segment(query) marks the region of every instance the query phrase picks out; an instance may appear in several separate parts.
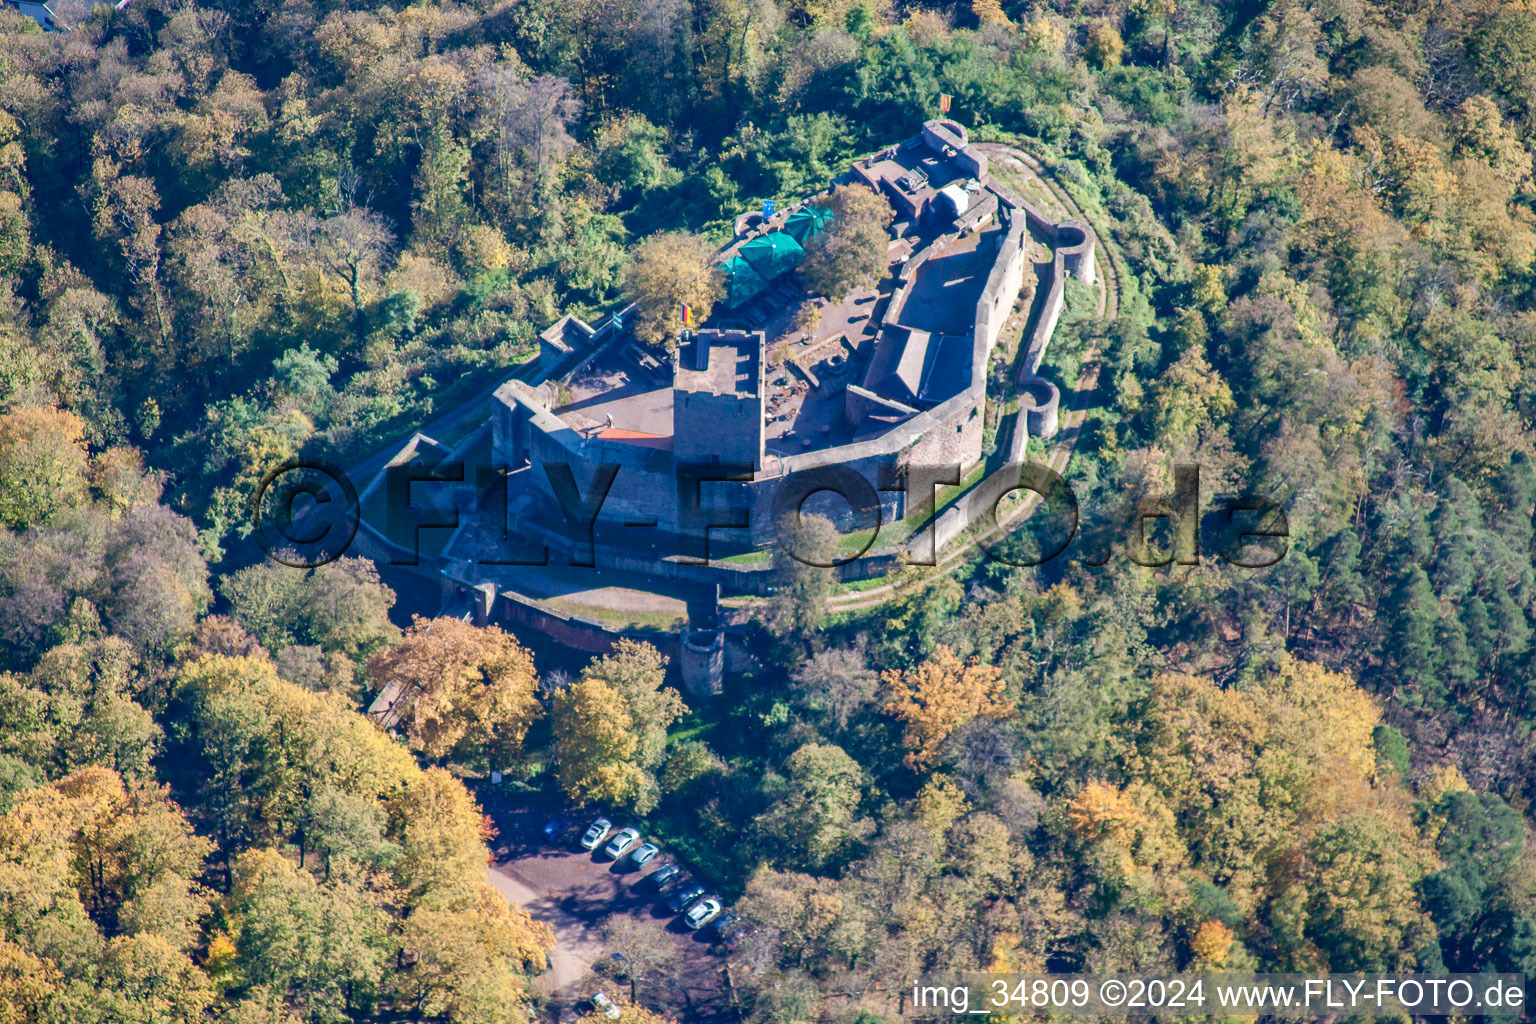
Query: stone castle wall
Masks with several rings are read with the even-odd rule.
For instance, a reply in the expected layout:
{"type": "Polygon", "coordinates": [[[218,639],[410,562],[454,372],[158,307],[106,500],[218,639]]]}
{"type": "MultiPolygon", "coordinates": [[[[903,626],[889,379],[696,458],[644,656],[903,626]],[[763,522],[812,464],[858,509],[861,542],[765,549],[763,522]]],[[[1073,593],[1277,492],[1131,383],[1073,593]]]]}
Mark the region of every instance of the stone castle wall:
{"type": "MultiPolygon", "coordinates": [[[[761,420],[760,406],[734,396],[695,392],[678,393],[672,449],[586,438],[552,414],[543,394],[514,381],[498,390],[493,432],[495,459],[516,467],[532,461],[531,483],[545,503],[555,499],[540,463],[559,462],[570,465],[581,494],[589,493],[599,462],[621,467],[601,511],[601,522],[654,523],[658,534],[696,532],[685,497],[681,502],[675,468],[679,462],[751,463],[758,468],[751,482],[704,484],[702,506],[747,510],[749,530],[716,533],[716,537],[736,536],[741,551],[773,541],[772,501],[784,478],[798,472],[833,467],[852,469],[875,486],[909,465],[975,465],[982,456],[986,370],[990,354],[1016,302],[1028,264],[1026,233],[1032,229],[1052,243],[1055,255],[1042,277],[1039,313],[1026,340],[1020,386],[1047,385],[1053,396],[1019,412],[1010,453],[1019,461],[1031,429],[1048,435],[1054,424],[1060,392],[1036,375],[1061,312],[1066,273],[1093,281],[1095,240],[1089,228],[1076,222],[1053,223],[995,180],[1002,239],[975,311],[971,383],[960,393],[930,409],[913,412],[878,436],[850,444],[788,455],[735,450],[729,439],[762,434],[748,423],[732,426],[740,418],[761,420]]],[[[955,149],[955,157],[980,178],[985,175],[986,155],[968,146],[963,127],[942,120],[923,126],[925,140],[955,149]]],[[[906,407],[849,390],[850,413],[881,406],[880,413],[901,413],[906,407]]],[[[887,514],[905,515],[904,495],[881,493],[887,514]]],[[[911,259],[901,275],[908,282],[941,239],[911,259]]],[[[892,299],[886,320],[897,320],[906,287],[892,299]]],[[[603,544],[598,547],[610,556],[623,553],[624,543],[603,544]]],[[[949,533],[973,522],[970,500],[961,506],[964,522],[949,533]]],[[[637,549],[654,567],[656,554],[637,549]]]]}

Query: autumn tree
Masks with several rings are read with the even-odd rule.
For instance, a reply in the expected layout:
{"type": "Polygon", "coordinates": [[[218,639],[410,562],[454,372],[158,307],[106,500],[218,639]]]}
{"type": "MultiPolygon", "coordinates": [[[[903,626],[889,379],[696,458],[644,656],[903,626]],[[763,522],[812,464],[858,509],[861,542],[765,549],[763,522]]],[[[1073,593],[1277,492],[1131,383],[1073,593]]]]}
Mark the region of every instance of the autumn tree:
{"type": "Polygon", "coordinates": [[[399,845],[400,855],[393,869],[408,907],[452,908],[472,900],[484,882],[484,868],[490,856],[486,844],[494,830],[464,786],[445,770],[434,767],[410,777],[401,791],[387,801],[390,824],[388,835],[399,845]]]}
{"type": "Polygon", "coordinates": [[[21,946],[8,940],[0,940],[0,1019],[21,1024],[45,1020],[48,1006],[62,979],[56,966],[48,961],[29,952],[21,946]]]}
{"type": "Polygon", "coordinates": [[[138,449],[129,447],[114,447],[101,452],[92,460],[91,481],[93,490],[98,496],[108,515],[114,517],[141,505],[155,504],[160,500],[163,474],[146,469],[143,455],[138,449]]]}
{"type": "Polygon", "coordinates": [[[1296,939],[1298,925],[1302,935],[1322,950],[1330,971],[1385,971],[1403,969],[1417,963],[1416,953],[1434,932],[1414,889],[1435,861],[1409,823],[1392,813],[1361,811],[1322,823],[1308,843],[1302,875],[1295,887],[1278,898],[1270,917],[1282,947],[1296,939]]]}
{"type": "Polygon", "coordinates": [[[1124,789],[1097,781],[1089,781],[1067,805],[1066,818],[1077,841],[1082,844],[1083,860],[1110,900],[1127,895],[1149,905],[1170,906],[1181,894],[1176,875],[1188,858],[1177,832],[1172,811],[1151,787],[1138,783],[1124,789]]]}
{"type": "Polygon", "coordinates": [[[1004,686],[1001,674],[995,667],[975,660],[964,664],[947,645],[940,644],[929,657],[908,670],[886,670],[882,678],[885,690],[884,711],[904,724],[905,764],[919,771],[934,762],[944,741],[959,727],[977,718],[1004,718],[1013,712],[1003,698],[1004,686]]]}
{"type": "Polygon", "coordinates": [[[669,936],[634,915],[620,913],[609,916],[603,925],[603,937],[607,944],[625,958],[624,968],[628,975],[631,1000],[638,1000],[642,985],[649,991],[659,991],[676,983],[680,957],[679,947],[669,936]]]}
{"type": "Polygon", "coordinates": [[[530,1021],[528,974],[544,971],[555,938],[548,925],[533,921],[523,910],[511,906],[504,895],[482,881],[464,904],[452,909],[418,908],[403,923],[398,941],[414,962],[410,970],[392,973],[387,985],[396,1002],[419,1016],[440,1017],[459,1024],[490,1020],[530,1021]]]}
{"type": "Polygon", "coordinates": [[[137,702],[139,680],[134,677],[134,648],[117,636],[88,640],[82,637],[81,642],[60,644],[43,653],[26,676],[0,677],[3,734],[0,750],[14,755],[46,777],[61,777],[92,765],[106,767],[131,780],[153,779],[152,760],[161,748],[163,732],[149,711],[137,702]]]}
{"type": "Polygon", "coordinates": [[[554,751],[559,782],[565,795],[578,804],[600,802],[628,806],[642,814],[656,805],[658,783],[636,760],[641,746],[634,719],[621,692],[599,678],[583,679],[553,696],[550,713],[554,736],[554,751]]]}
{"type": "Polygon", "coordinates": [[[894,216],[890,206],[882,196],[862,184],[836,186],[829,196],[817,197],[817,205],[830,212],[833,219],[824,231],[808,240],[800,273],[813,290],[840,302],[852,288],[872,288],[887,271],[888,228],[894,216]]]}
{"type": "Polygon", "coordinates": [[[181,666],[176,682],[178,698],[187,702],[192,749],[201,760],[200,804],[214,836],[229,855],[249,846],[273,845],[295,837],[303,851],[307,841],[300,828],[311,813],[307,804],[328,786],[379,804],[419,772],[407,750],[391,741],[371,722],[334,696],[320,695],[280,679],[270,661],[261,656],[206,655],[181,666]]]}
{"type": "Polygon", "coordinates": [[[413,748],[436,762],[453,757],[479,765],[507,764],[520,753],[523,737],[539,711],[536,675],[531,655],[497,626],[481,628],[453,618],[416,619],[399,644],[377,655],[369,663],[369,674],[379,689],[393,691],[400,720],[413,748]]]}
{"type": "Polygon", "coordinates": [[[714,264],[712,247],[704,237],[683,232],[669,232],[652,236],[637,247],[626,280],[626,293],[639,307],[633,321],[633,329],[637,338],[650,345],[674,347],[676,333],[682,327],[681,307],[686,304],[691,309],[691,321],[695,326],[705,321],[724,293],[722,276],[714,264]]]}
{"type": "Polygon", "coordinates": [[[1120,65],[1124,49],[1124,42],[1119,32],[1107,18],[1100,17],[1093,20],[1087,27],[1084,53],[1089,62],[1100,69],[1109,69],[1120,65]]]}
{"type": "Polygon", "coordinates": [[[595,1008],[579,1018],[577,1024],[678,1024],[674,1019],[649,1009],[639,1003],[631,1001],[622,1001],[617,1003],[620,1013],[616,1019],[611,1019],[595,1008]]]}
{"type": "Polygon", "coordinates": [[[1235,407],[1230,388],[1209,365],[1203,352],[1193,347],[1172,364],[1153,382],[1151,410],[1154,421],[1154,436],[1165,446],[1178,450],[1189,450],[1201,433],[1207,433],[1233,412],[1235,407]]]}
{"type": "Polygon", "coordinates": [[[189,1024],[202,1020],[215,1001],[215,994],[206,976],[188,954],[155,935],[124,935],[108,940],[88,982],[82,985],[71,1019],[92,1024],[123,1021],[189,1024]]]}
{"type": "Polygon", "coordinates": [[[366,308],[378,285],[389,249],[393,240],[389,228],[381,217],[363,209],[350,209],[327,219],[320,224],[315,240],[318,253],[325,266],[342,281],[351,311],[355,342],[360,348],[366,340],[366,308]]]}
{"type": "Polygon", "coordinates": [[[999,0],[972,0],[971,5],[972,13],[982,25],[988,24],[1007,25],[1011,23],[999,0]]]}
{"type": "Polygon", "coordinates": [[[84,423],[71,412],[33,406],[0,415],[0,522],[13,528],[46,523],[63,510],[83,504],[88,496],[88,457],[83,441],[84,423]]]}
{"type": "Polygon", "coordinates": [[[677,690],[665,685],[665,659],[653,645],[621,638],[608,654],[593,660],[583,671],[581,679],[601,681],[620,694],[628,708],[638,741],[634,759],[642,769],[653,770],[661,764],[665,750],[667,729],[688,710],[677,690]]]}
{"type": "Polygon", "coordinates": [[[161,788],[141,783],[126,785],[114,771],[91,766],[33,792],[8,815],[0,832],[0,849],[13,859],[28,845],[25,856],[37,869],[48,863],[54,873],[50,884],[68,886],[80,909],[104,935],[154,935],[178,950],[189,948],[195,938],[197,920],[207,909],[206,893],[195,880],[211,844],[195,832],[161,788]]]}

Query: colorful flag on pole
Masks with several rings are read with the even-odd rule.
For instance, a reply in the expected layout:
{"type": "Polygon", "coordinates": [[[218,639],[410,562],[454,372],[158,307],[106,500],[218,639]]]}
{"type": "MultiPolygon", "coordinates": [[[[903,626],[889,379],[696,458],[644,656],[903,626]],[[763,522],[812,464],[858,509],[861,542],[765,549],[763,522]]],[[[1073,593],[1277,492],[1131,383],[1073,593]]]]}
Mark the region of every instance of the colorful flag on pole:
{"type": "Polygon", "coordinates": [[[681,314],[682,322],[685,327],[690,327],[692,324],[692,313],[691,306],[684,302],[681,306],[681,314]]]}
{"type": "Polygon", "coordinates": [[[953,97],[951,94],[941,93],[939,99],[939,105],[941,113],[946,113],[950,112],[953,97]]]}

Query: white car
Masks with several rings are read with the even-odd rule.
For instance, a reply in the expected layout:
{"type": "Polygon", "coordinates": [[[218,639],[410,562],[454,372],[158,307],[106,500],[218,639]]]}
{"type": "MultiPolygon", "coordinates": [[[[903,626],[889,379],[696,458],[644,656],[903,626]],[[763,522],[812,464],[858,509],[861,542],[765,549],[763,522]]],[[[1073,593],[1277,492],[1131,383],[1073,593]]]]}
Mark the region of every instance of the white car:
{"type": "Polygon", "coordinates": [[[591,997],[591,1003],[594,1009],[600,1012],[607,1018],[617,1020],[621,1015],[621,1011],[618,1005],[603,992],[598,991],[591,997]]]}
{"type": "Polygon", "coordinates": [[[631,855],[632,863],[638,867],[645,865],[660,852],[659,846],[652,842],[645,842],[635,849],[631,855]]]}
{"type": "Polygon", "coordinates": [[[723,908],[718,899],[708,898],[699,901],[690,907],[684,915],[684,922],[690,929],[697,930],[703,927],[720,914],[723,908]]]}
{"type": "Polygon", "coordinates": [[[627,827],[614,834],[604,851],[610,858],[617,859],[621,857],[633,847],[640,839],[640,834],[638,830],[631,827],[627,827]]]}
{"type": "Polygon", "coordinates": [[[602,841],[612,828],[612,824],[607,818],[597,818],[589,827],[583,835],[580,841],[582,848],[588,850],[594,850],[602,841]]]}

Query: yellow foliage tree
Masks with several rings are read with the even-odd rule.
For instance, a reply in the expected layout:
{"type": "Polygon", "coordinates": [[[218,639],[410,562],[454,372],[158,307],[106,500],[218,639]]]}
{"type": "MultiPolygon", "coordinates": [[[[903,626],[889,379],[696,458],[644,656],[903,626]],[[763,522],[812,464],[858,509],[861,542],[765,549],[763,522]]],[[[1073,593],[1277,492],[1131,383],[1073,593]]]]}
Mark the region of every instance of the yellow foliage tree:
{"type": "Polygon", "coordinates": [[[972,0],[971,7],[973,14],[982,25],[992,24],[1007,25],[1011,23],[1001,4],[1000,0],[972,0]]]}
{"type": "Polygon", "coordinates": [[[1408,813],[1408,798],[1394,779],[1377,777],[1373,731],[1381,718],[1376,703],[1347,676],[1284,653],[1250,667],[1238,685],[1223,688],[1202,677],[1166,673],[1155,678],[1136,715],[1134,748],[1124,765],[1134,782],[1124,795],[1083,792],[1068,814],[1074,828],[1120,839],[1142,825],[1133,813],[1163,804],[1190,850],[1191,866],[1218,884],[1241,912],[1267,914],[1266,922],[1297,967],[1322,964],[1327,949],[1334,969],[1377,969],[1396,963],[1394,949],[1415,949],[1426,925],[1411,890],[1432,860],[1408,813]],[[1276,870],[1284,876],[1277,892],[1276,870]]]}
{"type": "Polygon", "coordinates": [[[618,692],[627,704],[639,743],[634,756],[641,768],[652,770],[664,759],[667,728],[688,710],[677,690],[664,685],[666,660],[653,645],[624,638],[618,641],[608,654],[591,662],[582,673],[583,680],[600,680],[618,692]]]}
{"type": "Polygon", "coordinates": [[[712,246],[702,236],[681,232],[665,232],[650,237],[638,247],[627,277],[627,294],[639,307],[633,321],[634,334],[642,341],[655,346],[673,347],[676,332],[682,328],[681,307],[685,304],[691,308],[691,321],[696,326],[705,320],[724,293],[723,277],[713,262],[712,246]]]}
{"type": "Polygon", "coordinates": [[[37,897],[50,902],[63,898],[63,886],[73,890],[73,897],[102,931],[157,935],[179,949],[189,948],[196,936],[196,922],[209,908],[205,892],[194,880],[213,844],[196,833],[161,788],[143,785],[128,786],[116,772],[92,765],[32,792],[0,821],[0,859],[22,866],[30,877],[50,883],[37,888],[37,897]]]}
{"type": "Polygon", "coordinates": [[[618,1004],[621,1013],[616,1020],[611,1020],[603,1014],[595,1010],[578,1019],[578,1024],[677,1024],[674,1019],[648,1009],[636,1003],[621,1000],[618,1004]]]}
{"type": "Polygon", "coordinates": [[[203,1020],[215,997],[206,976],[186,954],[157,935],[118,935],[106,944],[97,968],[98,982],[94,998],[101,1020],[173,1024],[194,1024],[203,1020]]]}
{"type": "Polygon", "coordinates": [[[1176,449],[1191,445],[1199,432],[1207,430],[1235,412],[1235,403],[1229,386],[1207,361],[1204,352],[1192,347],[1153,382],[1154,431],[1162,446],[1176,449]]]}
{"type": "Polygon", "coordinates": [[[1004,686],[1000,671],[993,666],[974,660],[964,664],[947,645],[939,645],[925,662],[908,670],[889,670],[882,676],[886,691],[885,711],[905,724],[904,743],[908,751],[904,760],[909,767],[920,770],[932,764],[943,742],[959,727],[979,717],[1005,718],[1014,711],[1003,699],[1004,686]]]}
{"type": "Polygon", "coordinates": [[[957,821],[970,810],[970,803],[956,782],[947,775],[935,775],[927,781],[917,795],[915,813],[916,820],[936,838],[942,839],[957,821]]]}
{"type": "Polygon", "coordinates": [[[657,783],[635,760],[641,748],[633,717],[621,691],[599,678],[583,679],[554,696],[551,710],[558,778],[563,792],[576,803],[603,802],[629,806],[642,812],[656,805],[657,783]]]}
{"type": "Polygon", "coordinates": [[[1145,816],[1123,790],[1107,783],[1092,781],[1083,787],[1067,806],[1067,818],[1078,838],[1090,841],[1107,841],[1128,847],[1134,840],[1137,833],[1146,823],[1145,816]]]}
{"type": "Polygon", "coordinates": [[[1130,887],[1146,895],[1178,901],[1185,891],[1174,875],[1187,858],[1172,812],[1152,788],[1138,782],[1123,790],[1104,782],[1090,782],[1067,804],[1066,817],[1074,834],[1090,850],[1090,861],[1096,861],[1106,881],[1130,887]]]}
{"type": "Polygon", "coordinates": [[[36,957],[14,943],[0,939],[0,1024],[35,1024],[46,1019],[44,1009],[60,983],[60,973],[51,962],[36,957]]]}
{"type": "Polygon", "coordinates": [[[61,511],[85,503],[88,491],[88,462],[82,420],[71,412],[43,407],[27,407],[0,415],[0,523],[14,528],[45,524],[61,511]]]}
{"type": "Polygon", "coordinates": [[[266,657],[207,655],[186,664],[178,675],[178,689],[195,701],[203,744],[214,766],[205,806],[228,834],[245,834],[262,842],[279,843],[287,839],[297,821],[309,788],[327,785],[365,800],[383,801],[421,772],[411,755],[336,696],[317,694],[280,679],[266,657]]]}
{"type": "Polygon", "coordinates": [[[1058,25],[1042,15],[1037,17],[1022,28],[1022,34],[1028,48],[1058,55],[1066,43],[1065,33],[1058,25]]]}
{"type": "Polygon", "coordinates": [[[1219,968],[1225,965],[1235,937],[1233,930],[1219,921],[1213,919],[1202,922],[1191,942],[1191,948],[1198,966],[1204,968],[1219,968]]]}
{"type": "Polygon", "coordinates": [[[500,893],[481,881],[463,906],[455,910],[419,908],[408,917],[401,929],[400,943],[414,960],[410,970],[393,975],[389,986],[398,999],[421,1016],[442,1017],[457,1024],[475,1024],[482,1021],[526,1022],[530,1020],[523,971],[540,972],[547,966],[547,953],[555,944],[550,926],[534,921],[521,909],[511,907],[500,893]]]}
{"type": "Polygon", "coordinates": [[[161,497],[161,475],[146,470],[141,453],[133,447],[113,447],[97,455],[91,468],[91,482],[110,513],[115,516],[140,505],[156,503],[161,497]]]}
{"type": "Polygon", "coordinates": [[[1085,55],[1088,61],[1096,67],[1103,69],[1115,67],[1121,63],[1124,50],[1124,42],[1118,30],[1105,18],[1100,17],[1093,20],[1088,26],[1085,49],[1085,55]]]}
{"type": "Polygon", "coordinates": [[[395,704],[412,747],[437,762],[454,755],[475,761],[502,764],[520,752],[522,741],[540,709],[536,697],[537,679],[532,656],[510,635],[495,626],[483,628],[450,617],[427,620],[418,617],[397,646],[376,654],[369,664],[369,673],[381,688],[395,688],[399,695],[395,704]]]}
{"type": "Polygon", "coordinates": [[[401,793],[389,802],[392,831],[402,847],[395,875],[405,891],[409,904],[443,908],[462,904],[476,894],[489,858],[486,842],[492,833],[490,824],[464,786],[443,768],[430,768],[412,778],[401,793]]]}
{"type": "Polygon", "coordinates": [[[1505,122],[1497,106],[1486,96],[1480,94],[1469,97],[1457,110],[1452,132],[1458,154],[1484,161],[1512,192],[1530,180],[1532,173],[1532,156],[1521,143],[1518,133],[1505,122]]]}

